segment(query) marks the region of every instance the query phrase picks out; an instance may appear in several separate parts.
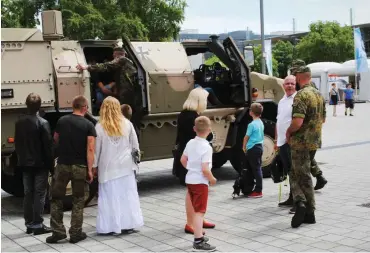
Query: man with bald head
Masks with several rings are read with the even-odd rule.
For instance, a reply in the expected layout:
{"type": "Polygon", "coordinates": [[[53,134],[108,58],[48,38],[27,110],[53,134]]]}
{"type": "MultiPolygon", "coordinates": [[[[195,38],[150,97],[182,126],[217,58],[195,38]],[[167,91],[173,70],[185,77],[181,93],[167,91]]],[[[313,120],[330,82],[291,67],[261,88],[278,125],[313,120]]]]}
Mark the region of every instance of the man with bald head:
{"type": "MultiPolygon", "coordinates": [[[[283,86],[285,93],[284,97],[279,101],[278,108],[277,120],[275,132],[275,145],[276,149],[279,149],[279,154],[281,158],[284,167],[290,175],[291,167],[291,154],[290,147],[286,139],[286,132],[291,123],[292,119],[292,107],[294,98],[297,93],[296,90],[296,77],[292,75],[288,75],[284,80],[283,86]]],[[[286,201],[279,203],[279,206],[286,206],[288,207],[293,206],[293,199],[291,190],[290,189],[289,197],[286,201]]],[[[288,177],[291,178],[291,176],[288,177]]],[[[291,185],[291,179],[290,182],[291,185]]]]}

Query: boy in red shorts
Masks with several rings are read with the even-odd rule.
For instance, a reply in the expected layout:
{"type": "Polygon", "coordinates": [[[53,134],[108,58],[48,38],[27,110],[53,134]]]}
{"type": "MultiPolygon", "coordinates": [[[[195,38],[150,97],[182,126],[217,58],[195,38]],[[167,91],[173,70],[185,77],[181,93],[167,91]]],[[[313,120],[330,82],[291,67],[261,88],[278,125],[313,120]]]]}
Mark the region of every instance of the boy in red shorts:
{"type": "Polygon", "coordinates": [[[196,132],[196,137],[188,142],[181,158],[181,163],[188,171],[185,180],[188,190],[187,194],[191,197],[186,199],[190,199],[191,203],[186,203],[194,208],[194,212],[195,214],[193,218],[194,238],[193,249],[196,251],[215,251],[216,247],[206,243],[210,240],[203,235],[203,220],[207,208],[208,194],[208,185],[215,185],[216,180],[211,171],[212,165],[212,158],[213,150],[206,138],[209,134],[211,130],[211,122],[209,118],[204,116],[199,116],[195,121],[194,131],[196,132]]]}

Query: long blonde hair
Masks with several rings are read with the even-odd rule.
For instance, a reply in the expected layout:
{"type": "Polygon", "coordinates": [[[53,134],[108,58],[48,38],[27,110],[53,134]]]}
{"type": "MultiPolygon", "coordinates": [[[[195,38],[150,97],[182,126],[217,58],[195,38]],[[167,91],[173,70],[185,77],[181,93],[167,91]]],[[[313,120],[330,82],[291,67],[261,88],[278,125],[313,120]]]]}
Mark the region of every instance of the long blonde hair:
{"type": "Polygon", "coordinates": [[[206,90],[200,87],[194,89],[190,92],[188,97],[184,104],[183,103],[183,108],[184,110],[197,111],[195,112],[201,113],[205,111],[207,107],[207,98],[209,94],[206,90]]]}
{"type": "Polygon", "coordinates": [[[115,98],[111,96],[108,96],[108,97],[104,99],[100,109],[100,117],[99,121],[103,128],[106,132],[108,136],[123,136],[123,132],[122,127],[124,117],[123,116],[121,112],[121,109],[119,101],[115,98]]]}

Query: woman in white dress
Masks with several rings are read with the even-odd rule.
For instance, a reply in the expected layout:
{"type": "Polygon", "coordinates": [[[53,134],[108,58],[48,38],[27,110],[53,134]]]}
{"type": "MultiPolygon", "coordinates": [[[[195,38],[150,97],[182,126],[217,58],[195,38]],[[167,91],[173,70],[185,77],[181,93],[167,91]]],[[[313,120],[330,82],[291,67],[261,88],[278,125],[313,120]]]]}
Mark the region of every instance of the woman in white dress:
{"type": "Polygon", "coordinates": [[[107,234],[111,233],[120,234],[124,232],[132,231],[144,225],[139,199],[134,171],[138,168],[133,159],[132,152],[139,149],[138,139],[132,123],[122,115],[119,101],[115,98],[108,96],[103,102],[100,111],[100,119],[96,127],[97,136],[96,141],[96,149],[94,165],[98,172],[99,187],[98,210],[96,228],[98,234],[107,234]]]}

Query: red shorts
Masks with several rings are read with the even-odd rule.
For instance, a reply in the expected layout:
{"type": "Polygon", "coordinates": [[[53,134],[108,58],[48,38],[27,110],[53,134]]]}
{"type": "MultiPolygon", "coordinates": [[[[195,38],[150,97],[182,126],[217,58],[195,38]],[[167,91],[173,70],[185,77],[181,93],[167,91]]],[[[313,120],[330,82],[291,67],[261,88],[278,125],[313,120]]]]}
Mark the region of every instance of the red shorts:
{"type": "Polygon", "coordinates": [[[188,192],[195,212],[200,213],[205,213],[207,208],[208,196],[208,185],[204,184],[187,184],[188,192]]]}

